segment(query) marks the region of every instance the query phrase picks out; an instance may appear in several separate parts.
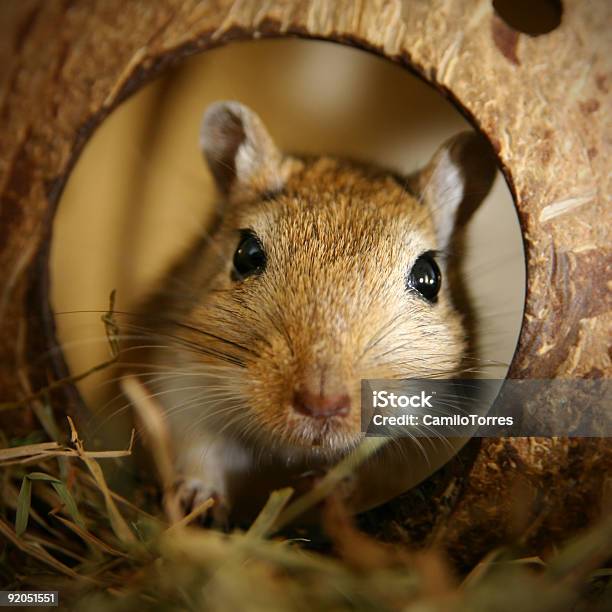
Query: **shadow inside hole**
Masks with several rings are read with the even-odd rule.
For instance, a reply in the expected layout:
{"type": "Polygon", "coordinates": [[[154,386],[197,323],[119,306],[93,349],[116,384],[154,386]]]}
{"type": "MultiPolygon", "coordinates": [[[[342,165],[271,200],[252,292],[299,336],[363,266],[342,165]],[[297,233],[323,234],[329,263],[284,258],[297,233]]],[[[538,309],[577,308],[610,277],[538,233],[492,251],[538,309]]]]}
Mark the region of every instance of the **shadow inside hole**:
{"type": "Polygon", "coordinates": [[[556,29],[561,23],[563,8],[561,0],[493,0],[493,7],[501,19],[509,26],[515,30],[533,36],[543,35],[556,29]]]}
{"type": "MultiPolygon", "coordinates": [[[[236,99],[258,112],[282,149],[310,154],[336,154],[409,173],[424,166],[445,139],[471,126],[441,94],[394,63],[342,45],[301,40],[272,40],[238,43],[196,55],[127,100],[108,117],[92,137],[71,174],[56,216],[52,249],[52,301],[58,316],[58,334],[72,372],[83,372],[108,358],[107,338],[100,326],[100,315],[107,306],[110,290],[117,289],[117,311],[137,311],[148,293],[154,290],[173,262],[204,232],[217,199],[211,175],[204,166],[197,136],[204,108],[217,100],[236,99]]],[[[501,179],[470,223],[458,271],[464,276],[478,330],[474,335],[474,352],[481,364],[478,375],[503,379],[513,355],[521,325],[525,282],[521,234],[510,191],[501,179]]],[[[98,447],[115,448],[128,445],[131,425],[129,403],[116,386],[120,371],[104,371],[80,381],[78,386],[91,412],[91,436],[98,447]]]]}

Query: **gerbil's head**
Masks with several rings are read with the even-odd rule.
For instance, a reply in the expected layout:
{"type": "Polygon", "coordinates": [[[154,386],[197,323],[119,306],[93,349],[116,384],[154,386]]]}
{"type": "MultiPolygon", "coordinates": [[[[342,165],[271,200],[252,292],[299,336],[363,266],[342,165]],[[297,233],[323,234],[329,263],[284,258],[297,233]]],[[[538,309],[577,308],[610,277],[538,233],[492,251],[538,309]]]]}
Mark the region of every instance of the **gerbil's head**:
{"type": "Polygon", "coordinates": [[[199,368],[212,380],[210,397],[202,396],[219,413],[228,408],[220,424],[287,449],[325,457],[346,450],[360,440],[360,380],[370,378],[451,377],[460,369],[466,339],[460,316],[451,303],[445,276],[444,254],[460,226],[487,193],[494,179],[495,165],[486,145],[473,133],[462,133],[444,144],[423,171],[409,178],[331,157],[301,158],[284,155],[278,150],[257,115],[236,101],[213,104],[205,114],[200,143],[224,201],[219,223],[189,275],[194,298],[186,317],[192,340],[205,348],[197,355],[189,353],[190,367],[199,368]]]}

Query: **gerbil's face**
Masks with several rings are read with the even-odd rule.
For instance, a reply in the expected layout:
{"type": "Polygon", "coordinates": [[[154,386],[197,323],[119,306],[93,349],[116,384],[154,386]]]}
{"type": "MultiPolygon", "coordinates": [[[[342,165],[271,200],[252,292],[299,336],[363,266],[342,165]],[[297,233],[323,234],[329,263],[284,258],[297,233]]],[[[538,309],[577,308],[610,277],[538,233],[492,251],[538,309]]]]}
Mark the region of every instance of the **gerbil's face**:
{"type": "Polygon", "coordinates": [[[367,378],[450,376],[458,369],[463,349],[463,335],[458,314],[451,307],[436,260],[436,238],[428,212],[392,178],[367,176],[356,169],[324,158],[295,171],[282,190],[263,199],[245,202],[231,210],[208,253],[216,253],[219,268],[190,316],[190,324],[224,337],[227,342],[212,342],[214,347],[241,360],[240,384],[244,400],[244,418],[259,423],[259,429],[285,445],[327,451],[342,450],[360,440],[360,380],[367,378]]]}
{"type": "Polygon", "coordinates": [[[194,331],[189,338],[206,349],[188,358],[211,377],[211,397],[220,392],[219,425],[259,440],[264,448],[279,447],[291,453],[331,457],[352,447],[361,439],[360,394],[362,378],[452,377],[459,369],[464,351],[464,333],[459,315],[450,304],[443,254],[452,224],[439,222],[439,211],[429,203],[436,190],[456,188],[436,174],[439,161],[410,183],[421,191],[418,199],[395,176],[326,157],[307,161],[280,156],[255,115],[239,104],[215,106],[206,116],[203,143],[211,168],[226,198],[227,207],[220,224],[191,273],[194,300],[185,324],[194,331]],[[229,384],[232,394],[218,389],[229,384]]]}

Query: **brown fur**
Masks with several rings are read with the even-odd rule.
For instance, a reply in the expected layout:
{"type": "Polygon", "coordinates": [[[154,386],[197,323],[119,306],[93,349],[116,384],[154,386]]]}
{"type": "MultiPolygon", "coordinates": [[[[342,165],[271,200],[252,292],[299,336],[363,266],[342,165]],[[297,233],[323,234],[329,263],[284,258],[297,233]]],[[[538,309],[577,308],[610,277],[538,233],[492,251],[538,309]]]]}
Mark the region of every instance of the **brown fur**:
{"type": "MultiPolygon", "coordinates": [[[[164,280],[149,312],[156,313],[148,325],[159,338],[169,338],[168,347],[150,353],[148,359],[178,374],[164,385],[169,419],[181,447],[192,448],[206,430],[211,445],[230,439],[247,447],[252,455],[272,463],[307,464],[334,461],[362,439],[359,405],[362,378],[453,377],[461,367],[466,339],[460,313],[453,307],[445,282],[435,305],[406,288],[406,278],[417,257],[426,252],[444,249],[432,212],[435,177],[440,161],[426,170],[428,184],[420,187],[420,197],[413,195],[394,174],[349,161],[325,157],[306,159],[279,155],[257,117],[237,104],[208,118],[215,140],[203,143],[212,169],[226,197],[220,220],[210,237],[195,245],[164,280]],[[291,407],[294,392],[303,387],[328,395],[348,393],[352,405],[348,416],[317,420],[299,413],[291,407]],[[257,234],[268,257],[265,272],[237,281],[232,278],[232,259],[244,228],[257,234]],[[241,142],[235,139],[237,120],[244,126],[244,157],[239,161],[241,142]],[[232,139],[223,142],[224,119],[221,112],[231,117],[232,139]],[[191,379],[198,391],[179,390],[191,379]]],[[[181,461],[183,471],[197,472],[198,457],[181,461]]],[[[444,259],[438,261],[445,277],[444,259]]]]}
{"type": "MultiPolygon", "coordinates": [[[[232,207],[209,245],[198,254],[188,282],[201,288],[190,311],[181,314],[185,323],[200,331],[184,334],[191,342],[202,342],[201,331],[217,335],[249,349],[245,350],[208,337],[207,346],[244,362],[236,376],[248,405],[244,417],[258,424],[258,433],[271,435],[268,443],[310,448],[318,425],[292,412],[290,404],[293,392],[302,384],[334,394],[346,385],[355,408],[360,404],[360,379],[453,375],[460,365],[464,340],[459,314],[451,307],[445,289],[434,306],[406,289],[406,278],[412,263],[421,253],[438,248],[429,212],[392,179],[345,162],[323,158],[303,165],[289,177],[284,190],[269,201],[247,201],[232,207]],[[232,257],[242,228],[252,229],[260,237],[269,258],[265,273],[235,283],[231,278],[232,257]]],[[[342,451],[359,439],[360,415],[357,407],[346,420],[324,425],[335,435],[320,438],[319,444],[330,451],[342,451]]],[[[214,357],[201,356],[203,363],[218,363],[214,357]]]]}

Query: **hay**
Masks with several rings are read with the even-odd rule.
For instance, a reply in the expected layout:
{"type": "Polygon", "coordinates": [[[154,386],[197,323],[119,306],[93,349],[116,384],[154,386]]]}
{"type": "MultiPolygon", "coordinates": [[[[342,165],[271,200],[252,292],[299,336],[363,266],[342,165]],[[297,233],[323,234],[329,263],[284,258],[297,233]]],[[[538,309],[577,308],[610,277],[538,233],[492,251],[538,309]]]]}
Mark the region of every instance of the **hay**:
{"type": "Polygon", "coordinates": [[[291,489],[274,492],[249,530],[228,533],[192,526],[195,519],[213,503],[211,499],[185,518],[171,524],[162,503],[149,499],[144,510],[108,489],[99,462],[120,459],[132,449],[91,452],[85,450],[74,429],[70,447],[53,442],[12,446],[0,450],[4,518],[0,518],[0,533],[7,542],[0,563],[0,574],[5,588],[46,588],[59,590],[62,604],[78,605],[78,610],[131,610],[138,606],[163,610],[240,609],[261,610],[411,610],[555,610],[568,608],[589,590],[592,595],[609,583],[610,571],[600,569],[612,552],[612,523],[610,519],[573,541],[545,562],[539,558],[512,559],[508,550],[493,550],[467,577],[456,578],[438,551],[411,551],[381,543],[357,531],[339,499],[329,496],[323,520],[336,554],[327,555],[307,550],[307,542],[295,541],[278,534],[279,528],[305,508],[329,493],[329,482],[337,483],[348,472],[346,463],[330,474],[308,499],[291,502],[291,489]],[[61,461],[69,463],[66,475],[61,476],[61,461]]]}

